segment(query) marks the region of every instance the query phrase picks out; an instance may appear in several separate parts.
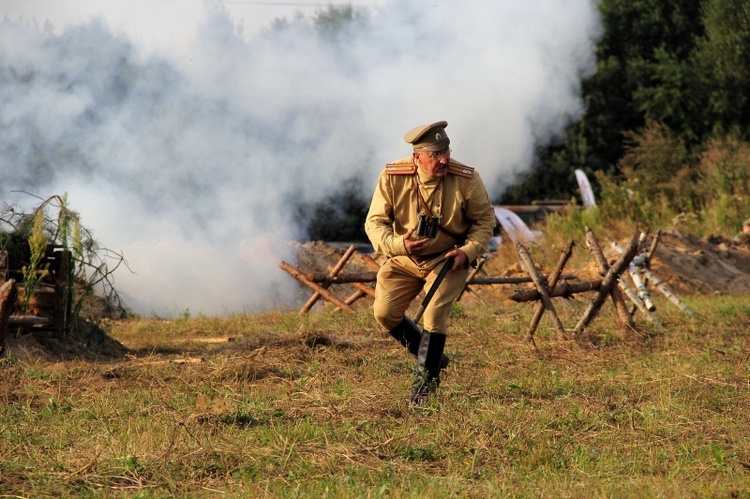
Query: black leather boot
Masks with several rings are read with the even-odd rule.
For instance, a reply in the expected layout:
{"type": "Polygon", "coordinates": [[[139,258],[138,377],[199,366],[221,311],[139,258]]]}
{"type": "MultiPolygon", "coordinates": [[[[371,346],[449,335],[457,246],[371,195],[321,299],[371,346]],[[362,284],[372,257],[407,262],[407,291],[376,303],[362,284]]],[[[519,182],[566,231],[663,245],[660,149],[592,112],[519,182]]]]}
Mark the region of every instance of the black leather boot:
{"type": "Polygon", "coordinates": [[[441,361],[446,340],[446,335],[439,333],[425,332],[420,343],[417,359],[417,371],[413,383],[409,401],[415,405],[421,405],[429,394],[433,392],[440,385],[440,370],[441,361]]]}
{"type": "MultiPolygon", "coordinates": [[[[389,334],[402,344],[413,356],[418,357],[419,347],[424,333],[420,329],[411,318],[405,315],[403,320],[396,327],[389,331],[389,334]]],[[[441,356],[440,369],[446,369],[451,359],[446,355],[441,356]]]]}

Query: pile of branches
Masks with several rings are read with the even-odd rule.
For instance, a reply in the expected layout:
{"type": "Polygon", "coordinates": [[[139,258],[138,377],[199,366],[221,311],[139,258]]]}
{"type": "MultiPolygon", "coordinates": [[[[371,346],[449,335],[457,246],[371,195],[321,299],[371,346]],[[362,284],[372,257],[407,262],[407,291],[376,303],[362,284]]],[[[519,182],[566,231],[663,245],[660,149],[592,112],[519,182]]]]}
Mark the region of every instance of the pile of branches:
{"type": "MultiPolygon", "coordinates": [[[[76,324],[86,303],[96,300],[103,316],[110,318],[119,318],[127,315],[127,311],[114,286],[114,272],[121,266],[127,266],[124,256],[101,245],[93,237],[91,232],[81,224],[80,215],[68,207],[67,195],[40,198],[29,194],[40,201],[30,212],[25,212],[16,205],[3,205],[0,209],[0,250],[6,250],[11,260],[22,262],[23,282],[26,301],[49,273],[45,267],[44,256],[49,250],[62,251],[69,255],[70,267],[65,292],[70,304],[71,324],[76,324]]],[[[22,309],[28,304],[21,303],[22,309]]]]}

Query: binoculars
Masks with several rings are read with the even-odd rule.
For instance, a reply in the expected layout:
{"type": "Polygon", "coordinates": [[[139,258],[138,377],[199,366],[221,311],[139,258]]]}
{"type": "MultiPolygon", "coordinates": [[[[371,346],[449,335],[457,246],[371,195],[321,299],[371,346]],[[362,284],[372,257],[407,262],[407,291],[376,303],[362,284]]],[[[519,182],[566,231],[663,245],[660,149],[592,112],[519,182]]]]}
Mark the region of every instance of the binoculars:
{"type": "Polygon", "coordinates": [[[437,236],[439,225],[439,217],[430,217],[425,214],[419,214],[419,219],[418,224],[416,230],[416,235],[421,237],[425,237],[433,239],[437,236]]]}

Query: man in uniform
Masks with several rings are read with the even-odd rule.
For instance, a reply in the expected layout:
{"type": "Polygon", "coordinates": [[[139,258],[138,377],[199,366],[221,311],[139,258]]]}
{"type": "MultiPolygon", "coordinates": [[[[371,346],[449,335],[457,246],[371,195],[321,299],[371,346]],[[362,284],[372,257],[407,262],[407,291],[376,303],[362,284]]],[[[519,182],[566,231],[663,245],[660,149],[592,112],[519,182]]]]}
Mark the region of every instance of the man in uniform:
{"type": "Polygon", "coordinates": [[[496,223],[494,212],[486,189],[479,175],[474,169],[451,158],[450,141],[445,131],[447,121],[441,121],[417,127],[406,133],[403,139],[414,148],[411,156],[388,164],[380,176],[365,223],[365,230],[375,250],[387,257],[378,273],[375,293],[374,314],[377,322],[417,358],[417,371],[411,391],[410,402],[419,405],[440,383],[440,370],[448,365],[448,358],[443,354],[447,331],[447,322],[453,302],[464,288],[469,265],[486,251],[496,223]],[[421,290],[429,290],[448,258],[453,258],[453,265],[424,311],[422,330],[404,313],[421,290]]]}

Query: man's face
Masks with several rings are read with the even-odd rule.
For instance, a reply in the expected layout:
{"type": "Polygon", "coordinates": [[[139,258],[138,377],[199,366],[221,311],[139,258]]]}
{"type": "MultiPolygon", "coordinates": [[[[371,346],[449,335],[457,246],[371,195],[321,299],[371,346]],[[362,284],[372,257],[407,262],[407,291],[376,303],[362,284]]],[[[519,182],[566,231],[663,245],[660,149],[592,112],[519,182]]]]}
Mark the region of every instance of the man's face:
{"type": "Polygon", "coordinates": [[[450,158],[450,148],[446,148],[440,151],[432,152],[424,150],[414,151],[413,156],[417,164],[424,172],[433,177],[443,177],[447,175],[450,158]]]}

